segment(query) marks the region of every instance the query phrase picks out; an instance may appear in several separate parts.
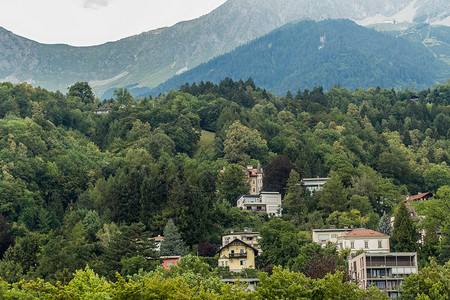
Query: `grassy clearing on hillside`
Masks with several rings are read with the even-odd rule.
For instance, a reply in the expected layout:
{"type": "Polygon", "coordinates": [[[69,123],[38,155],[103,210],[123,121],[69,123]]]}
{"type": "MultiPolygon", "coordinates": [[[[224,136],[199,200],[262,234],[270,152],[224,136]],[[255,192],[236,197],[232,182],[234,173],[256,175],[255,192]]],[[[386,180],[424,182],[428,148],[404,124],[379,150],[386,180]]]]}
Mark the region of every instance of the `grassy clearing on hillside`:
{"type": "Polygon", "coordinates": [[[213,132],[202,130],[200,140],[197,145],[197,151],[202,145],[207,150],[212,150],[215,137],[215,133],[213,132]]]}

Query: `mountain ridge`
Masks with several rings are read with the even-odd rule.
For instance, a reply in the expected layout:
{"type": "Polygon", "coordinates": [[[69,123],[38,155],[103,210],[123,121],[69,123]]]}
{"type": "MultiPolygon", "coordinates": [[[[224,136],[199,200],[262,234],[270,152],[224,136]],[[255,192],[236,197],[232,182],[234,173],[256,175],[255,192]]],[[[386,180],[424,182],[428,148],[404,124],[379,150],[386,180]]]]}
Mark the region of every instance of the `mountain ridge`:
{"type": "Polygon", "coordinates": [[[370,2],[355,0],[320,1],[308,0],[280,0],[276,1],[262,0],[229,0],[208,14],[193,20],[179,22],[173,26],[152,30],[116,41],[89,47],[77,47],[60,44],[41,44],[4,31],[0,32],[0,80],[16,82],[28,81],[34,85],[39,85],[48,89],[65,91],[67,87],[77,81],[86,81],[90,82],[96,94],[100,95],[109,89],[132,85],[138,87],[154,87],[180,72],[191,69],[218,55],[231,51],[236,47],[263,35],[288,22],[305,18],[318,19],[345,17],[358,20],[372,15],[394,13],[404,8],[412,0],[379,0],[370,2]]]}
{"type": "Polygon", "coordinates": [[[325,20],[320,22],[306,21],[285,25],[264,36],[182,74],[174,77],[151,91],[153,95],[165,92],[172,88],[177,90],[182,84],[206,81],[218,82],[222,79],[228,77],[234,80],[252,78],[257,85],[272,91],[279,96],[285,94],[288,90],[295,91],[300,88],[310,88],[320,85],[327,89],[337,85],[351,89],[378,86],[387,88],[424,87],[435,84],[438,79],[444,79],[437,71],[442,71],[446,65],[437,59],[421,44],[412,42],[360,26],[350,20],[325,20]]]}

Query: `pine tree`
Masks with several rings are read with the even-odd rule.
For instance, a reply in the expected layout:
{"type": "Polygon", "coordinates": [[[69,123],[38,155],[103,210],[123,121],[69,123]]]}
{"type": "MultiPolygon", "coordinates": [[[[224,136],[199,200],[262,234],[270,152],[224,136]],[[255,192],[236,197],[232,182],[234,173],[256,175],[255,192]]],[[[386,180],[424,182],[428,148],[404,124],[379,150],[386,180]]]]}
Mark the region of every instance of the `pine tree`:
{"type": "Polygon", "coordinates": [[[406,207],[405,203],[402,201],[395,215],[394,227],[393,232],[391,239],[391,246],[395,251],[400,252],[412,252],[417,250],[417,240],[416,229],[406,207]]]}
{"type": "Polygon", "coordinates": [[[185,245],[177,228],[174,223],[172,219],[169,219],[164,229],[164,240],[161,244],[160,251],[160,256],[166,256],[185,255],[185,245]]]}
{"type": "Polygon", "coordinates": [[[377,231],[387,235],[392,236],[393,231],[393,227],[392,227],[389,215],[387,215],[384,211],[383,215],[380,220],[379,223],[377,231]]]}
{"type": "Polygon", "coordinates": [[[282,205],[283,209],[283,213],[285,217],[291,221],[295,225],[299,225],[305,223],[305,217],[307,211],[303,194],[303,188],[301,182],[301,177],[299,173],[294,170],[291,170],[286,189],[287,192],[282,205]]]}

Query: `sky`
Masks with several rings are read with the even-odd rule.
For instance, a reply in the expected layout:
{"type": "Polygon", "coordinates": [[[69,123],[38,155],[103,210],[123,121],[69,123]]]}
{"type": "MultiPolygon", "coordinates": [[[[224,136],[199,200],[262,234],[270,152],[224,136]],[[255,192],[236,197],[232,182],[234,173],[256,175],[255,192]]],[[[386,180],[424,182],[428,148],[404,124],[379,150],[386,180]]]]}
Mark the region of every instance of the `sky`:
{"type": "Polygon", "coordinates": [[[154,29],[174,25],[180,21],[193,19],[208,13],[225,2],[227,0],[1,0],[2,8],[0,12],[0,26],[18,35],[43,43],[52,44],[59,43],[80,46],[98,45],[109,41],[113,41],[154,29]]]}

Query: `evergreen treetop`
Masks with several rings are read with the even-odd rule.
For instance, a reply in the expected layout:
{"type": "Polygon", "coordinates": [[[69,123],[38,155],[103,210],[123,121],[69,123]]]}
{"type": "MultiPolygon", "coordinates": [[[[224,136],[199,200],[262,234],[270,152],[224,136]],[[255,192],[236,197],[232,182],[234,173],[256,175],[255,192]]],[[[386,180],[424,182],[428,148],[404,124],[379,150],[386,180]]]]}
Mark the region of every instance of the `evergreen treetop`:
{"type": "Polygon", "coordinates": [[[391,247],[397,252],[412,252],[417,250],[417,240],[416,229],[414,223],[409,215],[408,211],[404,202],[401,202],[395,215],[395,218],[393,232],[391,239],[391,247]]]}
{"type": "Polygon", "coordinates": [[[164,229],[164,240],[161,244],[160,251],[160,256],[172,256],[179,255],[181,256],[185,254],[185,245],[177,228],[174,223],[173,219],[169,219],[164,229]]]}

